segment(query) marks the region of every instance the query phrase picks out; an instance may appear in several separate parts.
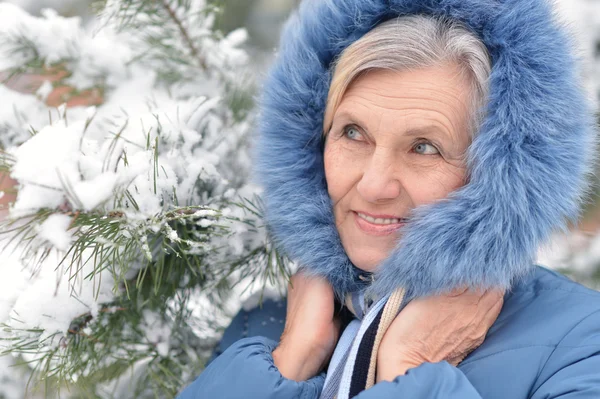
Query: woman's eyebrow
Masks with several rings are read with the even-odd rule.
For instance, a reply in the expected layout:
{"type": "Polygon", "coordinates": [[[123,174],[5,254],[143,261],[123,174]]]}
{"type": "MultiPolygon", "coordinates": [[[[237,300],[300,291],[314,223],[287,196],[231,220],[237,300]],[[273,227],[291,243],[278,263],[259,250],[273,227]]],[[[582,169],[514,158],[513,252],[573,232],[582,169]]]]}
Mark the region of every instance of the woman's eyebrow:
{"type": "Polygon", "coordinates": [[[344,109],[340,110],[334,114],[333,123],[334,124],[337,119],[342,119],[356,123],[361,126],[361,127],[366,128],[367,122],[363,120],[355,113],[351,111],[344,109]]]}
{"type": "MultiPolygon", "coordinates": [[[[454,140],[454,138],[452,134],[445,129],[435,124],[427,124],[402,131],[402,136],[417,137],[432,134],[442,139],[454,140]]],[[[360,118],[360,116],[356,113],[346,109],[339,109],[334,115],[332,126],[339,124],[338,120],[341,120],[357,124],[367,132],[369,131],[367,121],[360,118]]]]}
{"type": "Polygon", "coordinates": [[[445,138],[452,139],[452,135],[444,129],[436,125],[426,125],[418,127],[414,128],[411,128],[403,132],[404,135],[409,136],[420,136],[428,134],[434,134],[445,138]]]}

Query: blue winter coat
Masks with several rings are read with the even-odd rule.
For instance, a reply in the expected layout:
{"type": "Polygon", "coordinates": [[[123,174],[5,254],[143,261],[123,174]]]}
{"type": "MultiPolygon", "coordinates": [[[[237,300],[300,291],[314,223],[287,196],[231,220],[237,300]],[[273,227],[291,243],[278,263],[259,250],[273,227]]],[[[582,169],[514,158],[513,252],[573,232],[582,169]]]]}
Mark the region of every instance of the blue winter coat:
{"type": "MultiPolygon", "coordinates": [[[[460,286],[508,288],[502,312],[482,345],[456,368],[446,363],[424,364],[391,382],[380,383],[358,395],[364,398],[600,398],[600,296],[549,271],[532,267],[537,248],[555,231],[577,217],[595,144],[592,113],[579,82],[570,40],[553,15],[549,0],[303,0],[298,12],[293,15],[283,31],[278,57],[265,83],[261,104],[261,118],[257,133],[256,172],[263,187],[267,221],[278,246],[311,273],[328,279],[340,299],[348,292],[361,289],[380,297],[400,287],[407,289],[406,299],[438,294],[460,286]],[[461,22],[481,38],[491,57],[490,93],[484,123],[466,152],[469,182],[443,200],[415,209],[397,247],[377,269],[373,280],[359,278],[362,272],[351,264],[338,237],[324,175],[322,126],[333,61],[347,47],[379,23],[397,16],[416,13],[447,17],[461,22]]],[[[182,394],[181,398],[317,398],[323,383],[323,375],[299,383],[281,378],[270,356],[280,332],[277,328],[260,331],[262,337],[244,338],[231,346],[182,394]]],[[[265,317],[258,310],[248,315],[248,320],[265,317]]],[[[283,307],[274,318],[283,320],[283,307]]]]}
{"type": "MultiPolygon", "coordinates": [[[[600,398],[600,293],[585,288],[550,270],[538,267],[531,277],[514,286],[505,296],[505,302],[501,313],[489,332],[483,344],[455,368],[445,362],[424,364],[389,382],[381,382],[356,397],[363,399],[480,399],[591,399],[600,398]]],[[[240,312],[225,333],[218,352],[224,351],[205,370],[178,398],[183,399],[215,398],[224,399],[250,398],[255,399],[317,399],[324,384],[324,373],[305,382],[297,382],[283,378],[274,365],[271,354],[283,329],[285,314],[285,301],[266,301],[262,309],[240,312]]]]}

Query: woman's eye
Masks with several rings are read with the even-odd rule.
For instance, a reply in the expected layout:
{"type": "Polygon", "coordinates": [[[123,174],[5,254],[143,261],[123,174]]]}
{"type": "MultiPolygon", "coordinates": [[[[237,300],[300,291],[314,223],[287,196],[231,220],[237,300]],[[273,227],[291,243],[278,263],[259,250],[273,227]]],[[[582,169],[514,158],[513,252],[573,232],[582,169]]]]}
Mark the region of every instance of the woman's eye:
{"type": "Polygon", "coordinates": [[[436,147],[431,144],[422,142],[424,143],[419,143],[414,147],[414,151],[419,154],[426,155],[435,155],[440,154],[440,153],[436,147]]]}
{"type": "Polygon", "coordinates": [[[344,128],[344,135],[348,138],[352,140],[360,140],[362,136],[359,130],[354,126],[348,126],[344,128]]]}

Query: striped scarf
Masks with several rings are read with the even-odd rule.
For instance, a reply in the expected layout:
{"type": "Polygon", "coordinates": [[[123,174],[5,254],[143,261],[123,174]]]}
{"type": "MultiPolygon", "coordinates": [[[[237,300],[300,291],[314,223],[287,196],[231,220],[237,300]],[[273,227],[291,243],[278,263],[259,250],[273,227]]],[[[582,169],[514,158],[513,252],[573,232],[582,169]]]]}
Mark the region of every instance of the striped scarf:
{"type": "Polygon", "coordinates": [[[328,368],[325,384],[320,399],[348,399],[357,395],[362,391],[369,388],[375,384],[377,354],[379,346],[386,331],[403,306],[404,290],[400,289],[391,294],[376,301],[364,297],[364,292],[354,292],[346,296],[345,305],[356,317],[345,329],[336,347],[328,368]]]}

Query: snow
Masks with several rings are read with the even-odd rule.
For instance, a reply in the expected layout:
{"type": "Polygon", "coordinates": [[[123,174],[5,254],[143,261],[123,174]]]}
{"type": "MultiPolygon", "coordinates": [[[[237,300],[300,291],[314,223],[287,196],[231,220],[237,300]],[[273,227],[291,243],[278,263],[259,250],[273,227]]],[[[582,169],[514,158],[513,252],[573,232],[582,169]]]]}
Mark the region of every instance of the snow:
{"type": "Polygon", "coordinates": [[[215,222],[211,220],[207,219],[203,219],[198,222],[199,227],[206,228],[214,224],[215,222]]]}
{"type": "Polygon", "coordinates": [[[64,264],[58,274],[56,268],[65,255],[58,251],[54,251],[34,270],[28,268],[12,256],[8,256],[8,263],[3,253],[2,271],[4,275],[16,275],[17,281],[21,283],[13,296],[2,294],[15,300],[10,311],[7,325],[16,329],[31,330],[42,328],[43,332],[40,341],[57,333],[66,334],[73,319],[88,312],[99,303],[110,301],[113,297],[112,289],[113,281],[109,273],[102,276],[102,285],[98,287],[96,279],[82,278],[92,271],[93,265],[89,263],[80,266],[82,270],[70,280],[61,278],[61,274],[68,277],[73,270],[68,270],[64,264]]]}
{"type": "Polygon", "coordinates": [[[14,4],[18,6],[32,14],[38,14],[41,9],[50,8],[58,11],[62,13],[65,12],[72,13],[74,12],[83,14],[89,12],[90,1],[86,0],[4,0],[5,2],[14,4]]]}
{"type": "Polygon", "coordinates": [[[64,195],[58,194],[65,192],[69,183],[80,179],[76,161],[79,151],[79,144],[83,127],[83,122],[75,123],[69,126],[63,120],[55,124],[47,126],[19,147],[11,152],[17,160],[11,171],[11,177],[20,182],[21,186],[16,203],[10,212],[15,216],[29,213],[33,210],[45,208],[58,208],[64,200],[64,195]]]}
{"type": "Polygon", "coordinates": [[[216,211],[212,210],[199,210],[194,213],[194,216],[200,218],[213,217],[217,216],[217,215],[216,211]]]}
{"type": "Polygon", "coordinates": [[[49,80],[45,80],[42,84],[38,90],[36,91],[36,95],[41,101],[45,101],[53,90],[54,90],[54,88],[52,84],[49,80]]]}
{"type": "Polygon", "coordinates": [[[115,188],[119,180],[119,174],[112,172],[106,172],[88,180],[80,182],[73,186],[73,191],[74,197],[84,210],[89,211],[93,210],[101,204],[108,200],[113,196],[115,188]]]}
{"type": "Polygon", "coordinates": [[[70,247],[72,241],[72,237],[68,230],[73,218],[66,215],[58,214],[52,214],[38,227],[37,232],[39,238],[47,241],[55,248],[62,251],[67,251],[70,247]]]}
{"type": "Polygon", "coordinates": [[[101,398],[138,399],[132,390],[132,386],[142,377],[147,370],[149,364],[153,359],[149,356],[148,358],[144,358],[136,362],[124,373],[117,378],[109,381],[103,384],[99,387],[99,392],[101,398]]]}
{"type": "MultiPolygon", "coordinates": [[[[3,277],[0,281],[0,291],[2,294],[0,297],[0,320],[5,321],[7,320],[14,305],[20,294],[28,284],[31,275],[23,267],[22,263],[15,254],[11,253],[13,248],[4,248],[0,253],[0,269],[3,277]]],[[[0,332],[0,337],[3,335],[0,332]]]]}
{"type": "Polygon", "coordinates": [[[562,233],[558,233],[547,243],[541,246],[537,255],[537,263],[541,265],[569,273],[573,278],[584,283],[590,284],[591,282],[592,287],[600,288],[600,287],[593,283],[592,276],[597,272],[600,261],[600,234],[587,234],[577,231],[572,231],[567,234],[562,233]]]}
{"type": "Polygon", "coordinates": [[[263,290],[258,291],[254,292],[242,301],[242,307],[245,311],[249,311],[259,306],[261,302],[268,300],[272,300],[277,301],[283,299],[282,292],[283,291],[268,287],[263,290]]]}
{"type": "MultiPolygon", "coordinates": [[[[21,37],[34,45],[36,50],[40,57],[45,59],[46,65],[55,65],[64,62],[70,65],[74,76],[67,81],[77,88],[89,87],[95,84],[97,80],[108,75],[114,80],[108,82],[113,85],[125,77],[126,71],[125,65],[133,56],[133,51],[129,46],[130,42],[125,35],[119,35],[108,26],[92,35],[94,27],[83,27],[79,17],[63,17],[51,9],[42,9],[42,18],[33,17],[15,5],[8,3],[0,3],[0,36],[7,37],[21,37]]],[[[18,57],[13,55],[0,58],[0,70],[5,70],[29,60],[32,56],[31,51],[22,51],[18,57]]],[[[10,51],[11,44],[5,40],[4,47],[10,51]]]]}
{"type": "Polygon", "coordinates": [[[0,98],[2,98],[2,107],[0,107],[0,145],[4,148],[8,148],[16,143],[21,143],[31,137],[30,128],[39,129],[47,124],[52,113],[36,96],[23,94],[9,89],[3,85],[0,85],[0,98]]]}
{"type": "Polygon", "coordinates": [[[25,398],[27,375],[26,370],[20,369],[15,359],[7,356],[0,357],[0,388],[4,399],[21,399],[25,398]]]}
{"type": "Polygon", "coordinates": [[[596,0],[555,0],[555,5],[559,19],[568,27],[574,39],[574,43],[577,47],[577,53],[580,59],[583,79],[591,97],[595,100],[597,107],[600,94],[600,80],[599,76],[600,68],[600,60],[597,59],[596,50],[596,44],[600,39],[600,2],[596,0]]]}
{"type": "Polygon", "coordinates": [[[146,335],[146,339],[155,347],[158,354],[163,357],[167,357],[169,354],[169,342],[171,334],[170,325],[162,321],[160,315],[154,312],[148,311],[143,312],[146,335]]]}
{"type": "MultiPolygon", "coordinates": [[[[225,127],[215,112],[220,106],[219,99],[178,100],[162,95],[155,95],[151,103],[143,98],[127,102],[127,96],[118,96],[124,87],[117,90],[116,100],[96,109],[94,119],[86,128],[89,111],[79,112],[77,121],[68,111],[66,117],[47,125],[25,143],[10,151],[17,161],[10,175],[21,183],[21,190],[12,211],[13,217],[29,213],[36,209],[55,208],[68,201],[72,209],[91,211],[128,188],[140,211],[148,216],[158,213],[165,207],[164,199],[175,189],[179,196],[191,198],[198,177],[219,184],[227,183],[219,171],[221,160],[220,154],[200,148],[195,144],[204,140],[195,129],[206,128],[207,121],[213,123],[215,132],[225,127]]],[[[129,93],[150,93],[152,87],[147,77],[135,79],[127,86],[129,93]]],[[[112,204],[106,204],[107,210],[112,204]]]]}

